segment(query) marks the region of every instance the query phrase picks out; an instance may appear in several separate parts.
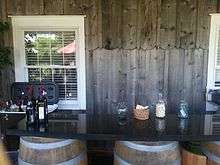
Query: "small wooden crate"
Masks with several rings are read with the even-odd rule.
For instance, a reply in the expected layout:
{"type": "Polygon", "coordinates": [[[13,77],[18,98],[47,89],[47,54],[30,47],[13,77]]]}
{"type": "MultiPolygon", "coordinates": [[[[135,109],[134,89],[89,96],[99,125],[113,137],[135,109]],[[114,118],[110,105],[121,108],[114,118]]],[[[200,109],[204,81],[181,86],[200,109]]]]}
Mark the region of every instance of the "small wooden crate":
{"type": "Polygon", "coordinates": [[[139,120],[145,120],[149,119],[149,109],[134,109],[134,118],[138,119],[139,120]]]}

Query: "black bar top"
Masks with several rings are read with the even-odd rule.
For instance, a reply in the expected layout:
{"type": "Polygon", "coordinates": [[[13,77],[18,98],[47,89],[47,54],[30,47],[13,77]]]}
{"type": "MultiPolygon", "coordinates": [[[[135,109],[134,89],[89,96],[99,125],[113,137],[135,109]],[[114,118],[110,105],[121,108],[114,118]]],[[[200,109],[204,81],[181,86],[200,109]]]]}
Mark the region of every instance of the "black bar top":
{"type": "Polygon", "coordinates": [[[165,118],[163,119],[156,118],[154,114],[150,115],[150,119],[144,121],[140,121],[133,118],[132,114],[128,115],[126,119],[121,119],[116,115],[107,115],[103,114],[101,115],[81,113],[77,113],[74,111],[57,111],[59,112],[54,112],[49,115],[49,125],[47,131],[43,132],[29,128],[26,127],[25,114],[8,114],[6,117],[5,114],[1,114],[1,121],[0,130],[7,135],[30,136],[36,136],[60,138],[75,138],[85,140],[126,140],[133,141],[137,140],[152,141],[206,141],[220,140],[220,114],[190,114],[189,119],[179,119],[176,114],[167,114],[165,118]]]}

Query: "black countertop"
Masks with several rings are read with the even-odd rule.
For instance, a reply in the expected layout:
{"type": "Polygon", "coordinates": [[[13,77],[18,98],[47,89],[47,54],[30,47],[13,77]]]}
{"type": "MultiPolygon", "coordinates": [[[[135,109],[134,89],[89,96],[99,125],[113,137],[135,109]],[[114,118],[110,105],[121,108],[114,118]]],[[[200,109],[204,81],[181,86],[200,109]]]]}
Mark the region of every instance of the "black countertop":
{"type": "Polygon", "coordinates": [[[194,141],[198,140],[205,141],[220,140],[220,114],[211,114],[213,113],[206,114],[202,113],[198,114],[191,114],[188,119],[179,119],[176,114],[167,114],[164,119],[160,119],[156,118],[154,114],[150,114],[150,119],[145,121],[141,121],[134,119],[132,115],[128,115],[127,119],[123,120],[119,119],[117,115],[100,115],[80,113],[77,114],[75,111],[57,111],[59,112],[54,112],[49,115],[49,125],[48,130],[44,132],[40,132],[39,130],[27,130],[25,118],[25,115],[10,114],[5,118],[5,114],[1,114],[1,124],[0,126],[2,134],[10,135],[27,136],[40,136],[44,137],[67,138],[74,138],[86,140],[128,140],[132,141],[137,140],[156,141],[160,140],[165,141],[194,141]]]}

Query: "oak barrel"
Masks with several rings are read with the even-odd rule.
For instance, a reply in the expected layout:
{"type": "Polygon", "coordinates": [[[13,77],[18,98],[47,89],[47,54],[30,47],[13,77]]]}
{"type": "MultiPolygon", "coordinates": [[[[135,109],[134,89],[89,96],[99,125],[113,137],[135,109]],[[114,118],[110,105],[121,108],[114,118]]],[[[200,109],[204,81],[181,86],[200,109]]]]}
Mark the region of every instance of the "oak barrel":
{"type": "Polygon", "coordinates": [[[114,165],[131,165],[129,164],[136,165],[181,165],[181,158],[180,153],[179,146],[178,142],[146,142],[136,141],[132,142],[128,141],[118,141],[115,143],[114,160],[114,165]]]}
{"type": "Polygon", "coordinates": [[[31,164],[46,165],[85,165],[87,164],[87,160],[86,147],[85,143],[79,140],[65,139],[41,138],[43,137],[21,137],[20,140],[19,158],[18,159],[19,165],[33,165],[31,164]]]}
{"type": "Polygon", "coordinates": [[[207,156],[207,165],[220,165],[220,141],[212,141],[210,142],[206,142],[202,143],[202,149],[203,153],[207,156]]]}

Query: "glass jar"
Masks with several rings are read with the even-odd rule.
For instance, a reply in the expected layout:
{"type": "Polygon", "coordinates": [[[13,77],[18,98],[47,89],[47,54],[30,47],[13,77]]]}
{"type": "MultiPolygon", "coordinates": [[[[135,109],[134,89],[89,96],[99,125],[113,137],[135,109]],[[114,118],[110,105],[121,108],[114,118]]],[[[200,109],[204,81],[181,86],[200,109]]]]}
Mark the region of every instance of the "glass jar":
{"type": "Polygon", "coordinates": [[[181,100],[179,105],[178,112],[178,117],[181,118],[188,118],[189,114],[188,115],[189,111],[188,113],[189,109],[187,102],[183,100],[181,100]]]}
{"type": "Polygon", "coordinates": [[[118,118],[119,118],[123,119],[127,117],[127,104],[124,102],[120,102],[117,106],[117,114],[118,118]]]}
{"type": "Polygon", "coordinates": [[[156,117],[160,118],[164,118],[166,114],[166,110],[165,101],[164,102],[161,92],[159,95],[159,99],[157,104],[156,105],[156,117]]]}

